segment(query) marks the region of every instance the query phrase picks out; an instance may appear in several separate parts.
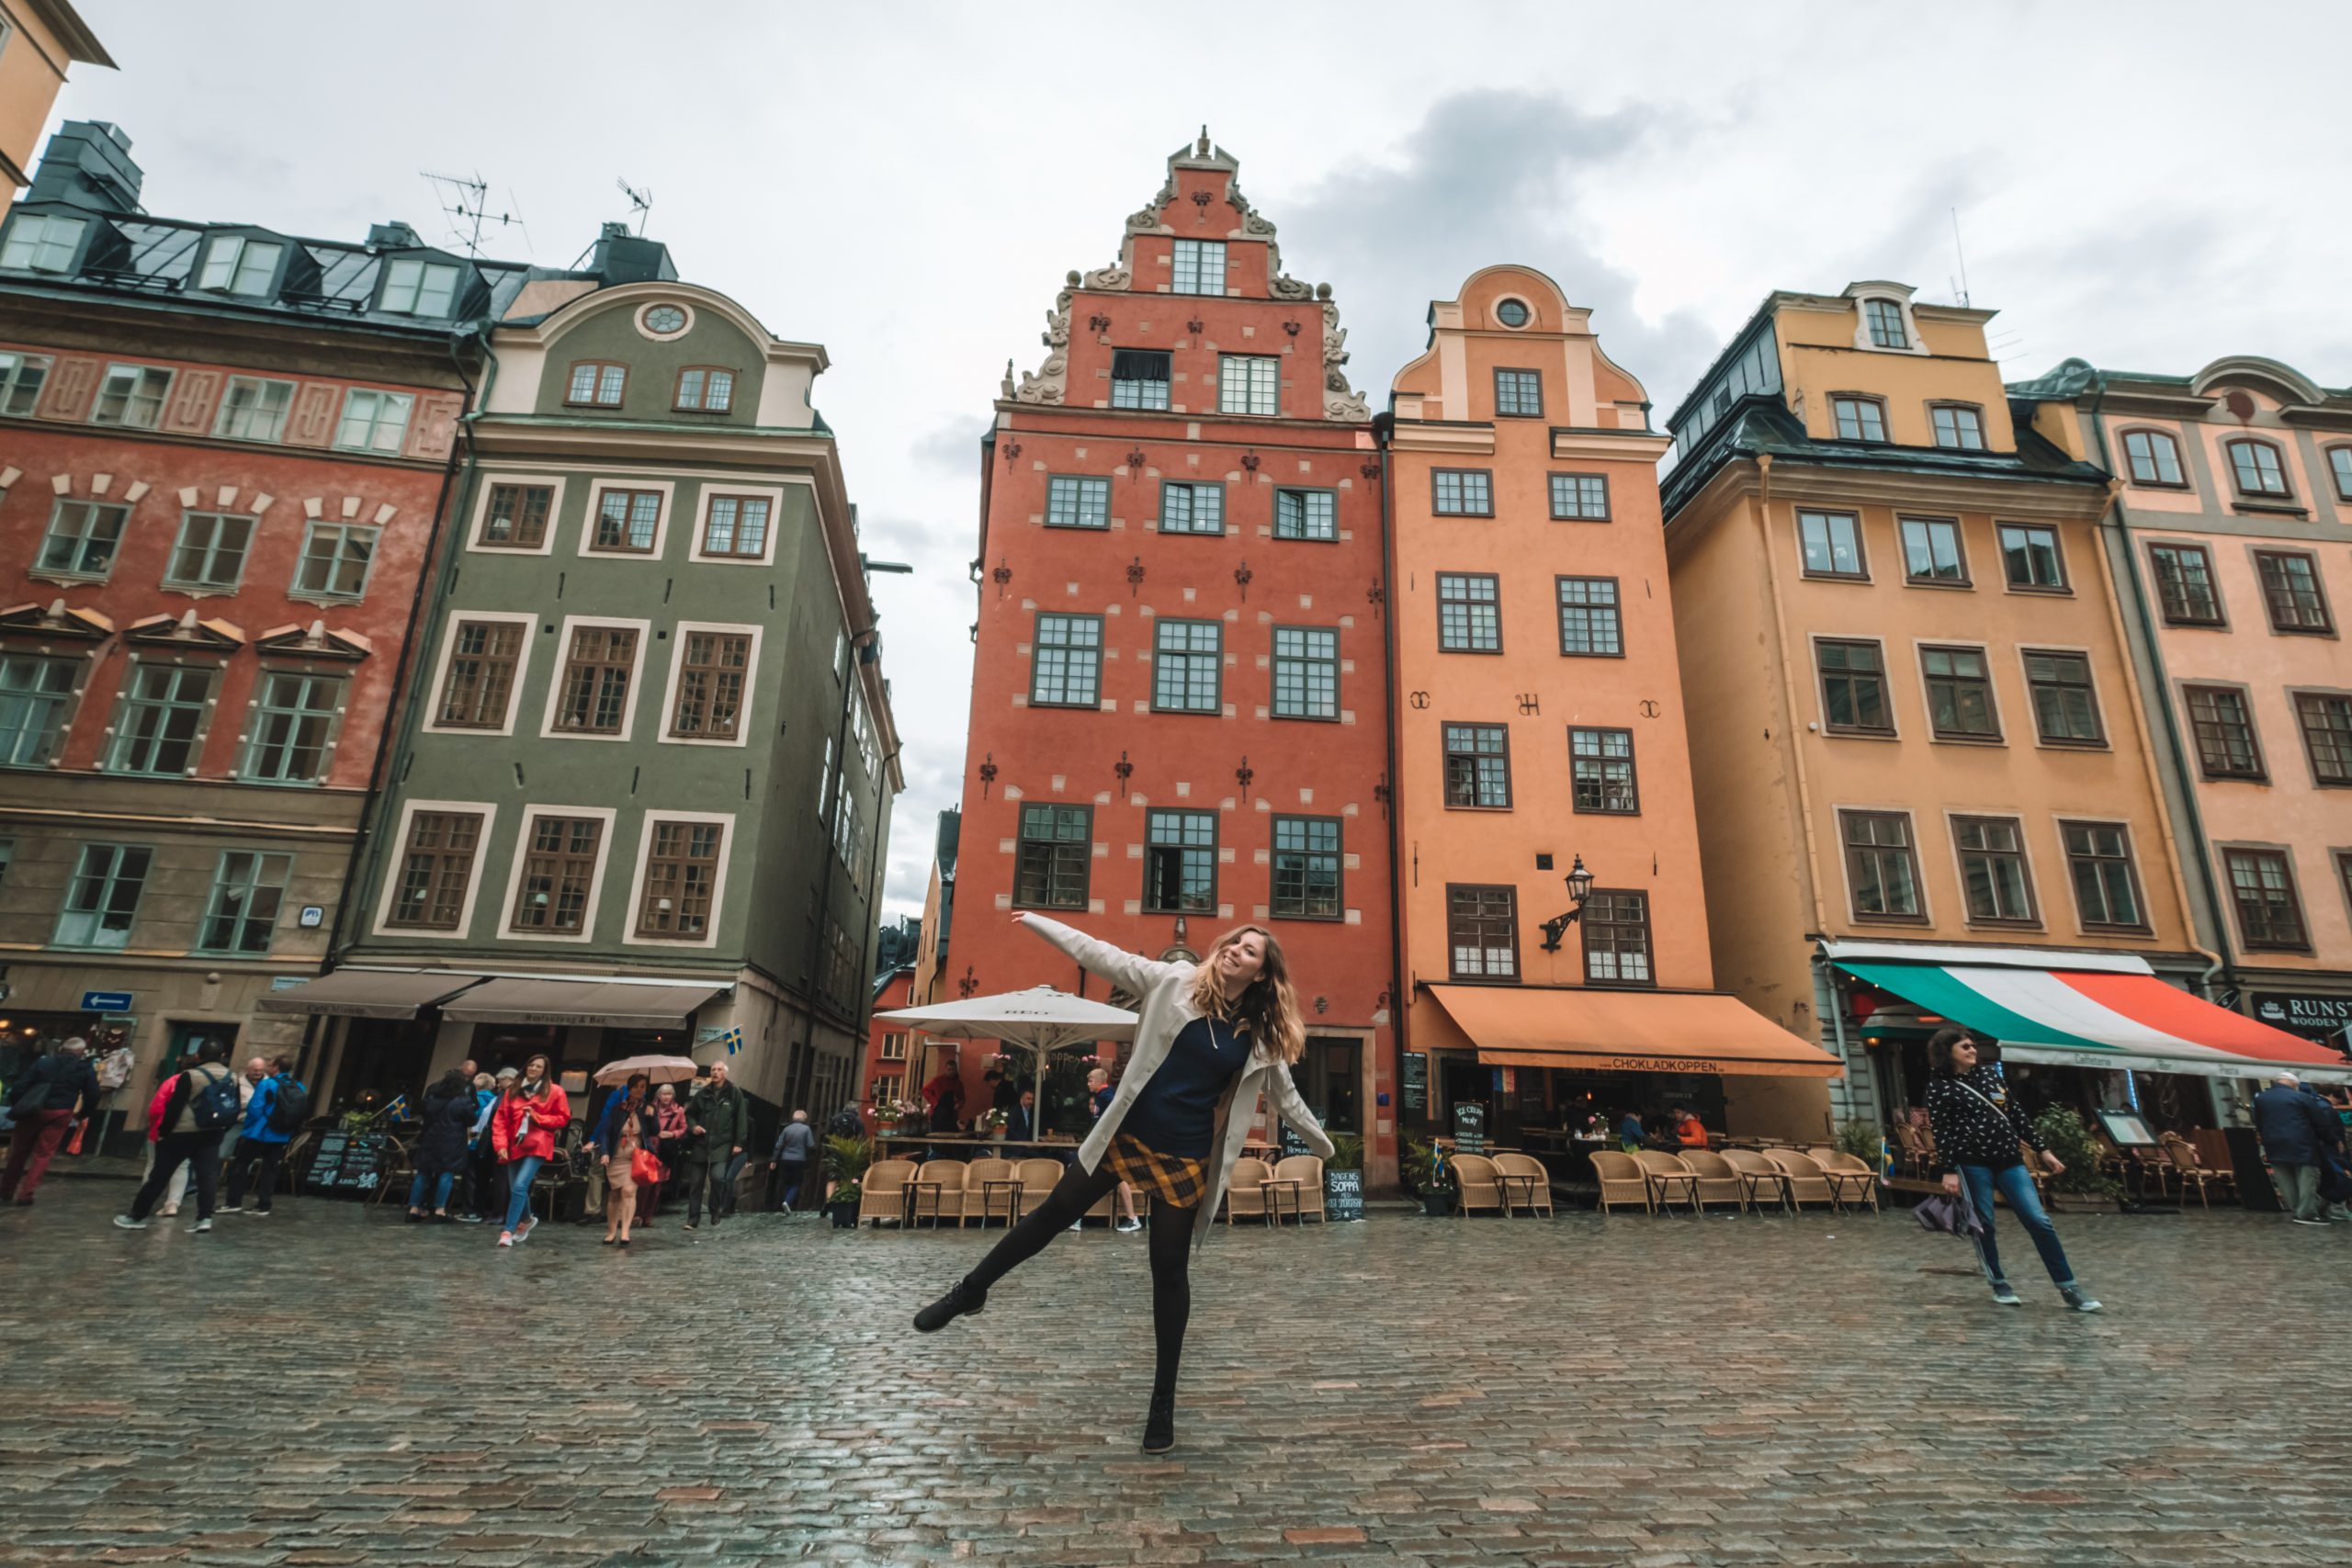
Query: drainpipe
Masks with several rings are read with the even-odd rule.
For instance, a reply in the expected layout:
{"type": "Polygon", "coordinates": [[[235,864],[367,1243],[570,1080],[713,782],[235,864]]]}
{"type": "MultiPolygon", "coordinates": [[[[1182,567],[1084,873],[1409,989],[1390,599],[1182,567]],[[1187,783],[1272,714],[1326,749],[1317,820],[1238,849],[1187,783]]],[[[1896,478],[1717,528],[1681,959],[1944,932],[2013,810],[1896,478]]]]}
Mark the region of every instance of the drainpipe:
{"type": "MultiPolygon", "coordinates": [[[[1381,455],[1381,537],[1385,581],[1384,589],[1384,657],[1387,686],[1386,720],[1389,839],[1388,874],[1391,918],[1388,923],[1392,970],[1390,989],[1394,1044],[1391,1078],[1397,1100],[1392,1122],[1396,1131],[1400,1164],[1405,1134],[1403,1064],[1408,1045],[1408,1020],[1411,997],[1404,959],[1401,931],[1404,915],[1401,871],[1404,850],[1401,807],[1402,782],[1398,765],[1401,694],[1397,690],[1399,662],[1395,582],[1396,561],[1393,503],[1392,445],[1394,420],[1391,413],[1374,420],[1373,432],[1381,455]]],[[[1430,1114],[1425,1100],[1423,1115],[1430,1114]]]]}

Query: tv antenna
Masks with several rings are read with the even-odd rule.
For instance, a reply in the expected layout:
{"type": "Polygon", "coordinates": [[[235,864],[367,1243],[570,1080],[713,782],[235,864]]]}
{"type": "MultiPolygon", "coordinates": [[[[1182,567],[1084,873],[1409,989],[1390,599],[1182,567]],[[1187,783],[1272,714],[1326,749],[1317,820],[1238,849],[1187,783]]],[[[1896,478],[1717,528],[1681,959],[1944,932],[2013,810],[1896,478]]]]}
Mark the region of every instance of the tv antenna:
{"type": "Polygon", "coordinates": [[[641,237],[652,203],[653,196],[650,189],[641,189],[633,186],[624,178],[616,178],[616,186],[626,196],[636,214],[637,232],[641,237]]]}
{"type": "Polygon", "coordinates": [[[1964,308],[1970,305],[1970,298],[1961,229],[1957,216],[1957,209],[1955,206],[1951,210],[1958,275],[1953,286],[1959,303],[1964,308]]]}
{"type": "MultiPolygon", "coordinates": [[[[527,244],[527,230],[517,211],[491,212],[486,200],[487,186],[478,172],[469,177],[419,171],[434,186],[438,203],[450,220],[450,236],[470,257],[481,255],[481,238],[485,222],[501,228],[522,228],[527,244]]],[[[508,208],[516,207],[510,189],[508,208]]]]}

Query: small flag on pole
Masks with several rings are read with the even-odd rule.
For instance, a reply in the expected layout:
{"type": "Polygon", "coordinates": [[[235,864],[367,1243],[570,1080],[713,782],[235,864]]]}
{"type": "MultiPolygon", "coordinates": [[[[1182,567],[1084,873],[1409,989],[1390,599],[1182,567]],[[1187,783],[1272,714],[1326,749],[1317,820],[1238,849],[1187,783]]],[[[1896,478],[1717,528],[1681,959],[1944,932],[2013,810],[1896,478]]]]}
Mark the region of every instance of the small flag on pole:
{"type": "Polygon", "coordinates": [[[739,1026],[727,1031],[722,1038],[729,1055],[732,1055],[738,1053],[742,1043],[742,1031],[739,1026]]]}

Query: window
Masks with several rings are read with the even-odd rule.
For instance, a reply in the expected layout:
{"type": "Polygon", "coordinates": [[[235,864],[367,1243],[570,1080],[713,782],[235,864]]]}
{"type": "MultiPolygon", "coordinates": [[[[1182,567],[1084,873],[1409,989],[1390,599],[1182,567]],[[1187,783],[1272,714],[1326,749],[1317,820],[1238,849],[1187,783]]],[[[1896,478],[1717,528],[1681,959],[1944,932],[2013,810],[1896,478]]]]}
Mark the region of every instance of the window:
{"type": "Polygon", "coordinates": [[[1440,648],[1443,651],[1499,652],[1500,647],[1498,611],[1498,579],[1493,574],[1441,574],[1437,576],[1440,621],[1440,648]]]}
{"type": "Polygon", "coordinates": [[[9,352],[0,352],[0,414],[11,416],[29,416],[34,411],[51,366],[48,356],[28,355],[9,352]]]}
{"type": "Polygon", "coordinates": [[[1332,629],[1276,627],[1273,634],[1272,712],[1278,717],[1336,719],[1339,716],[1337,694],[1339,681],[1338,633],[1332,629]]]}
{"type": "Polygon", "coordinates": [[[2187,488],[2178,444],[2168,433],[2146,430],[2136,430],[2124,433],[2123,443],[2130,479],[2138,485],[2187,488]]]}
{"type": "Polygon", "coordinates": [[[2327,454],[2338,499],[2352,502],[2352,446],[2338,446],[2329,449],[2327,454]]]}
{"type": "Polygon", "coordinates": [[[2126,828],[2120,824],[2063,821],[2060,825],[2080,919],[2086,927],[2144,928],[2140,895],[2126,828]]]}
{"type": "Polygon", "coordinates": [[[1335,818],[1275,817],[1273,826],[1272,913],[1275,918],[1332,919],[1341,919],[1341,821],[1335,818]]]}
{"type": "Polygon", "coordinates": [[[1555,580],[1562,655],[1573,656],[1622,656],[1623,649],[1617,581],[1612,578],[1562,577],[1555,580]]]}
{"type": "Polygon", "coordinates": [[[2236,687],[2190,686],[2184,688],[2202,773],[2209,779],[2237,778],[2261,780],[2266,776],[2245,693],[2236,687]]]}
{"type": "Polygon", "coordinates": [[[506,548],[537,549],[544,542],[554,494],[552,486],[500,483],[492,486],[479,540],[485,547],[506,548]]]}
{"type": "Polygon", "coordinates": [[[197,759],[217,670],[213,667],[142,663],[134,666],[126,682],[105,765],[109,772],[156,775],[184,775],[190,772],[197,759]]]}
{"type": "Polygon", "coordinates": [[[403,443],[414,398],[408,394],[354,389],[346,396],[334,443],[337,448],[397,453],[403,443]]]}
{"type": "Polygon", "coordinates": [[[837,774],[834,760],[834,745],[832,737],[829,735],[824,738],[822,763],[820,777],[820,795],[817,804],[817,810],[820,820],[827,816],[837,774]]]}
{"type": "MultiPolygon", "coordinates": [[[[844,787],[840,796],[839,808],[833,826],[832,843],[837,856],[846,869],[851,870],[854,886],[857,854],[856,850],[861,831],[858,820],[859,796],[844,787]]],[[[846,787],[848,777],[844,767],[843,783],[846,787]]]]}
{"type": "Polygon", "coordinates": [[[722,823],[656,820],[651,825],[651,843],[646,864],[636,931],[639,937],[699,940],[708,936],[724,831],[722,823]]]}
{"type": "Polygon", "coordinates": [[[1214,812],[1151,809],[1147,814],[1143,908],[1153,913],[1204,913],[1215,910],[1215,870],[1216,855],[1216,817],[1214,812]]]}
{"type": "Polygon", "coordinates": [[[1572,762],[1573,808],[1577,813],[1638,814],[1639,807],[1631,730],[1611,728],[1572,728],[1569,732],[1572,762]]]}
{"type": "Polygon", "coordinates": [[[2244,497],[2283,499],[2290,494],[2278,449],[2268,442],[2242,438],[2226,444],[2237,491],[2244,497]]]}
{"type": "Polygon", "coordinates": [[[2339,694],[2300,692],[2293,694],[2297,715],[2315,783],[2324,785],[2352,785],[2352,697],[2339,694]]]}
{"type": "Polygon", "coordinates": [[[590,548],[594,551],[620,553],[651,553],[657,537],[663,498],[661,491],[606,489],[599,491],[598,510],[590,548]]]}
{"type": "Polygon", "coordinates": [[[198,285],[198,288],[249,297],[268,296],[284,248],[283,244],[232,235],[216,236],[209,243],[198,285]]]}
{"type": "Polygon", "coordinates": [[[249,738],[240,776],[254,781],[290,784],[315,784],[323,774],[335,717],[342,700],[342,682],[339,678],[281,672],[266,674],[260,682],[249,718],[249,738]]]}
{"type": "Polygon", "coordinates": [[[1027,908],[1077,909],[1087,908],[1091,854],[1091,807],[1026,804],[1022,808],[1014,898],[1017,906],[1027,908]]]}
{"type": "Polygon", "coordinates": [[[76,661],[23,655],[0,656],[0,765],[28,767],[45,766],[52,756],[75,685],[76,661]]]}
{"type": "Polygon", "coordinates": [[[1099,707],[1103,620],[1100,616],[1042,613],[1037,617],[1030,694],[1032,705],[1099,707]]]}
{"type": "Polygon", "coordinates": [[[294,390],[294,382],[232,376],[227,383],[213,433],[216,437],[274,443],[280,440],[294,390]]]}
{"type": "Polygon", "coordinates": [[[1632,890],[1607,890],[1595,888],[1587,898],[1580,919],[1588,983],[1649,986],[1655,984],[1646,894],[1632,890]]]}
{"type": "Polygon", "coordinates": [[[5,246],[0,246],[0,268],[54,273],[71,272],[86,228],[86,220],[56,215],[19,213],[8,227],[5,246]]]}
{"type": "Polygon", "coordinates": [[[454,630],[452,649],[435,720],[435,727],[499,729],[504,728],[526,627],[511,621],[458,621],[454,630]]]}
{"type": "Polygon", "coordinates": [[[294,859],[291,854],[225,851],[219,863],[197,943],[198,951],[243,954],[266,954],[294,859]]]}
{"type": "Polygon", "coordinates": [[[388,313],[439,318],[448,316],[461,276],[460,267],[450,264],[427,262],[417,258],[399,258],[389,263],[379,309],[388,313]]]}
{"type": "Polygon", "coordinates": [[[1432,511],[1439,515],[1493,516],[1490,472],[1479,469],[1434,469],[1432,473],[1432,511]]]}
{"type": "Polygon", "coordinates": [[[1893,735],[1894,728],[1885,682],[1883,650],[1877,641],[1817,640],[1816,658],[1822,682],[1825,728],[1830,733],[1893,735]]]}
{"type": "Polygon", "coordinates": [[[1539,374],[1533,370],[1497,368],[1494,372],[1497,415],[1502,417],[1537,417],[1544,413],[1539,374]]]}
{"type": "Polygon", "coordinates": [[[1112,407],[1121,409],[1164,411],[1170,407],[1170,355],[1165,352],[1119,349],[1114,351],[1112,373],[1112,407]]]}
{"type": "Polygon", "coordinates": [[[1162,618],[1157,624],[1155,637],[1153,706],[1159,711],[1220,713],[1221,622],[1172,620],[1162,618]]]}
{"type": "Polygon", "coordinates": [[[309,526],[294,588],[299,594],[350,599],[363,597],[379,530],[373,528],[337,524],[311,523],[309,526]]]}
{"type": "Polygon", "coordinates": [[[58,946],[118,950],[126,949],[152,861],[152,850],[142,846],[85,844],[68,885],[54,939],[58,946]]]}
{"type": "Polygon", "coordinates": [[[1931,422],[1935,444],[1939,447],[1966,450],[1984,450],[1985,446],[1982,412],[1973,406],[1952,404],[1930,404],[1931,422]]]}
{"type": "Polygon", "coordinates": [[[1056,476],[1049,479],[1046,519],[1046,526],[1104,529],[1108,527],[1109,479],[1102,478],[1056,476]]]}
{"type": "Polygon", "coordinates": [[[526,830],[525,859],[509,924],[514,931],[551,934],[579,934],[584,931],[587,905],[594,886],[605,825],[600,818],[533,817],[526,830]]]}
{"type": "Polygon", "coordinates": [[[903,1061],[908,1059],[909,1037],[906,1032],[889,1032],[883,1035],[879,1051],[880,1059],[888,1061],[903,1061]]]}
{"type": "Polygon", "coordinates": [[[2151,565],[2163,618],[2167,624],[2188,626],[2221,626],[2223,622],[2209,551],[2200,545],[2170,544],[2150,546],[2151,565]]]}
{"type": "Polygon", "coordinates": [[[647,309],[640,319],[644,331],[661,336],[670,336],[684,331],[690,318],[684,309],[675,304],[658,304],[647,309]]]}
{"type": "Polygon", "coordinates": [[[673,739],[733,740],[740,733],[752,639],[749,634],[694,631],[684,633],[683,653],[669,733],[673,739]]]}
{"type": "Polygon", "coordinates": [[[639,634],[635,628],[589,626],[575,627],[566,664],[561,675],[560,701],[553,728],[558,733],[619,735],[625,727],[639,634]]]}
{"type": "Polygon", "coordinates": [[[177,541],[168,562],[164,581],[166,584],[234,592],[240,581],[255,519],[248,516],[190,512],[185,513],[177,541]]]}
{"type": "Polygon", "coordinates": [[[609,362],[587,361],[571,365],[565,400],[566,406],[617,408],[622,405],[628,372],[626,365],[609,362]]]}
{"type": "Polygon", "coordinates": [[[1932,733],[1941,739],[1998,739],[2000,736],[1993,689],[1984,651],[1977,649],[1929,647],[1919,649],[1932,733]]]}
{"type": "Polygon", "coordinates": [[[130,511],[130,505],[61,498],[55,502],[35,570],[40,572],[104,578],[110,569],[130,511]]]}
{"type": "Polygon", "coordinates": [[[1161,509],[1159,526],[1161,533],[1223,534],[1223,485],[1215,483],[1164,482],[1161,488],[1161,509]]]}
{"type": "Polygon", "coordinates": [[[2014,818],[1955,818],[1952,823],[1966,909],[1971,922],[2030,924],[2037,920],[2019,824],[2014,818]]]}
{"type": "Polygon", "coordinates": [[[1275,493],[1275,538],[1329,541],[1336,540],[1336,493],[1328,490],[1278,489],[1275,493]]]}
{"type": "Polygon", "coordinates": [[[1449,885],[1447,888],[1448,935],[1451,953],[1450,977],[1455,979],[1515,979],[1518,974],[1515,888],[1504,886],[1449,885]]]}
{"type": "Polygon", "coordinates": [[[771,500],[763,496],[716,495],[709,499],[705,522],[702,553],[707,556],[755,559],[764,558],[769,529],[771,500]]]}
{"type": "Polygon", "coordinates": [[[1836,397],[1832,400],[1838,438],[1845,440],[1873,442],[1883,442],[1887,440],[1883,404],[1876,399],[1855,397],[1836,397]]]}
{"type": "Polygon", "coordinates": [[[876,1074],[871,1081],[871,1104],[884,1104],[902,1099],[904,1088],[903,1074],[876,1074]]]}
{"type": "Polygon", "coordinates": [[[1531,311],[1524,301],[1514,298],[1508,298],[1498,301],[1495,311],[1498,320],[1504,326],[1514,329],[1523,328],[1531,319],[1531,311]]]}
{"type": "Polygon", "coordinates": [[[1555,474],[1549,475],[1551,517],[1555,520],[1607,521],[1611,515],[1607,478],[1600,474],[1555,474]]]}
{"type": "Polygon", "coordinates": [[[1906,581],[1965,585],[1969,582],[1959,525],[1951,520],[1905,518],[1899,521],[1906,581]]]}
{"type": "Polygon", "coordinates": [[[1443,727],[1445,806],[1450,808],[1509,809],[1511,804],[1507,727],[1497,725],[1448,724],[1443,727]]]}
{"type": "Polygon", "coordinates": [[[2086,654],[2077,652],[2024,649],[2024,665],[2040,740],[2046,745],[2104,745],[2104,735],[2086,654]]]}
{"type": "Polygon", "coordinates": [[[2249,950],[2306,950],[2309,945],[2289,856],[2283,851],[2264,849],[2224,849],[2222,852],[2243,943],[2249,950]]]}
{"type": "Polygon", "coordinates": [[[1177,239],[1174,243],[1171,273],[1171,291],[1180,294],[1223,296],[1226,287],[1226,247],[1224,243],[1177,239]]]}
{"type": "Polygon", "coordinates": [[[2333,621],[2318,579],[2314,558],[2299,552],[2258,550],[2253,552],[2273,631],[2283,633],[2330,633],[2333,621]]]}
{"type": "Polygon", "coordinates": [[[1804,575],[1868,580],[1859,518],[1853,513],[1800,511],[1798,516],[1804,575]]]}
{"type": "Polygon", "coordinates": [[[1219,356],[1219,412],[1272,416],[1279,413],[1279,360],[1270,356],[1227,355],[1219,356]]]}
{"type": "Polygon", "coordinates": [[[1923,920],[1917,870],[1907,814],[1841,810],[1839,816],[1854,913],[1856,919],[1923,920]]]}
{"type": "Polygon", "coordinates": [[[109,365],[88,419],[91,423],[137,429],[154,429],[158,425],[164,400],[173,380],[173,372],[162,368],[120,365],[109,365]]]}
{"type": "Polygon", "coordinates": [[[1310,1036],[1306,1042],[1300,1060],[1292,1068],[1296,1089],[1328,1132],[1363,1134],[1361,1059],[1363,1048],[1358,1040],[1340,1037],[1310,1036]]]}
{"type": "Polygon", "coordinates": [[[722,412],[730,411],[735,375],[731,369],[710,367],[693,367],[680,370],[675,389],[673,406],[676,411],[722,412]]]}
{"type": "Polygon", "coordinates": [[[2067,592],[2067,586],[2057,533],[2050,526],[2002,524],[1996,529],[2007,583],[2012,590],[2034,592],[2067,592]]]}
{"type": "Polygon", "coordinates": [[[1900,303],[1893,300],[1871,299],[1862,301],[1871,344],[1875,347],[1904,349],[1910,346],[1900,303]]]}

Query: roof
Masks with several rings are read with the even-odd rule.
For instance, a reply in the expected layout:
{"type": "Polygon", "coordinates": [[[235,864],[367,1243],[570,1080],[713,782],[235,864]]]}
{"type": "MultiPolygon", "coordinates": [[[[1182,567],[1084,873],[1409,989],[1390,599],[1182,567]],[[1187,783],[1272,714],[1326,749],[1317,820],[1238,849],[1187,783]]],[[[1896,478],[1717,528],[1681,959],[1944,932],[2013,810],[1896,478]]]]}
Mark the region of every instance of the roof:
{"type": "Polygon", "coordinates": [[[22,0],[25,5],[53,32],[72,61],[112,69],[119,67],[92,29],[68,0],[22,0]]]}

